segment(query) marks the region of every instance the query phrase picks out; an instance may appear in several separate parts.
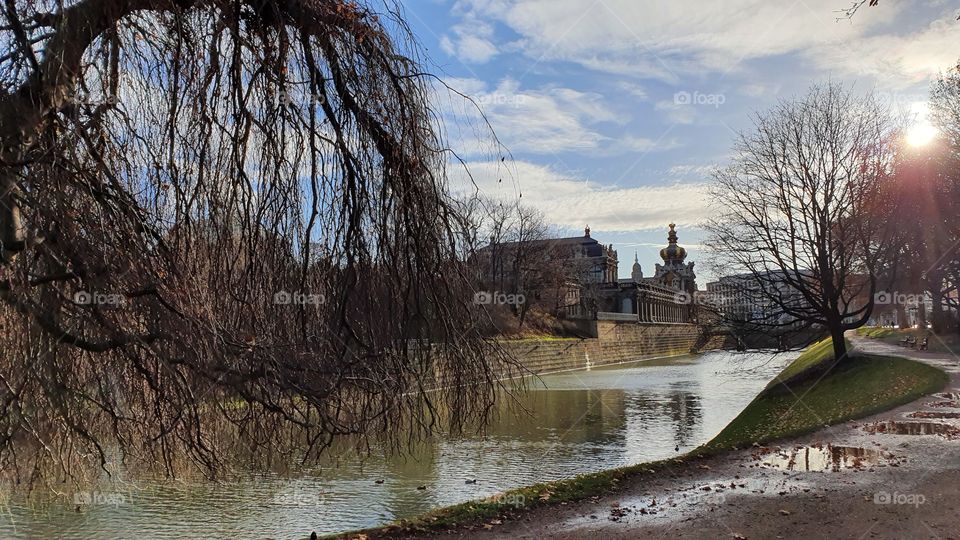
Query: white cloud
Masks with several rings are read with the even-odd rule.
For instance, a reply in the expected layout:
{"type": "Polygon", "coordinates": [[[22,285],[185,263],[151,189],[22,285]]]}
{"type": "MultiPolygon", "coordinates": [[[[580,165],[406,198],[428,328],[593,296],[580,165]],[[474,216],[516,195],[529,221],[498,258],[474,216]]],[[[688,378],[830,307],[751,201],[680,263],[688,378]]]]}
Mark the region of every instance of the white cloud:
{"type": "Polygon", "coordinates": [[[644,137],[637,137],[629,135],[625,135],[617,140],[616,146],[618,150],[637,152],[664,151],[681,147],[682,145],[678,139],[665,137],[660,139],[655,139],[644,137]]]}
{"type": "Polygon", "coordinates": [[[452,35],[446,34],[440,38],[441,48],[448,54],[456,57],[463,62],[468,63],[482,64],[487,62],[497,55],[499,51],[496,46],[491,40],[493,36],[493,29],[491,25],[477,20],[471,17],[466,22],[451,27],[452,35]]]}
{"type": "MultiPolygon", "coordinates": [[[[496,88],[490,89],[483,82],[472,79],[458,79],[446,81],[450,86],[472,98],[509,151],[539,154],[551,154],[568,151],[575,152],[597,151],[613,140],[600,133],[595,126],[603,122],[621,122],[624,118],[609,109],[603,95],[552,86],[536,89],[522,89],[517,81],[508,78],[500,81],[496,88]]],[[[480,111],[457,96],[452,96],[446,105],[460,115],[480,121],[480,111]]],[[[475,155],[469,141],[459,141],[466,155],[475,155]]]]}
{"type": "Polygon", "coordinates": [[[752,98],[757,98],[763,96],[768,93],[777,94],[780,89],[780,85],[767,85],[755,83],[742,85],[739,89],[742,94],[752,98]]]}
{"type": "Polygon", "coordinates": [[[676,100],[663,100],[656,103],[655,110],[662,112],[671,123],[678,124],[693,124],[696,117],[696,112],[697,106],[687,103],[677,103],[676,100]]]}
{"type": "MultiPolygon", "coordinates": [[[[522,161],[510,163],[490,162],[474,162],[467,165],[481,193],[505,201],[518,201],[522,204],[537,208],[543,212],[548,223],[576,230],[582,229],[586,223],[599,232],[634,231],[665,228],[671,221],[680,225],[692,225],[714,214],[708,199],[706,183],[693,183],[631,187],[604,186],[551,168],[522,161]]],[[[474,188],[461,168],[455,166],[452,170],[452,187],[453,192],[474,193],[474,188]]]]}
{"type": "Polygon", "coordinates": [[[483,0],[463,0],[458,4],[460,12],[499,21],[522,36],[525,49],[530,56],[550,60],[569,60],[596,68],[620,73],[632,69],[634,73],[663,77],[705,70],[723,71],[734,68],[743,59],[752,59],[796,51],[817,44],[840,43],[863,34],[870,26],[893,20],[898,10],[893,4],[858,17],[857,24],[838,24],[835,20],[836,2],[831,0],[813,0],[786,3],[755,0],[730,0],[725,2],[633,0],[604,0],[600,2],[585,2],[581,0],[517,0],[490,2],[483,0]]]}
{"type": "MultiPolygon", "coordinates": [[[[835,0],[808,0],[792,2],[772,2],[761,0],[729,0],[722,2],[704,2],[700,0],[604,0],[597,2],[578,0],[460,0],[455,11],[467,17],[502,23],[521,36],[522,51],[539,62],[572,61],[595,70],[618,74],[655,78],[676,82],[690,75],[738,70],[744,61],[798,52],[816,67],[841,75],[877,77],[881,81],[896,80],[900,86],[923,80],[956,63],[957,24],[955,11],[942,4],[920,6],[889,2],[877,8],[861,9],[852,22],[837,21],[839,7],[835,0]],[[942,18],[925,28],[909,29],[910,14],[915,21],[921,17],[942,18]]],[[[746,92],[757,92],[760,88],[746,88],[746,92]]]]}
{"type": "Polygon", "coordinates": [[[640,101],[645,101],[648,99],[648,95],[645,89],[640,85],[625,81],[621,81],[617,83],[617,88],[625,94],[640,101]]]}
{"type": "MultiPolygon", "coordinates": [[[[601,94],[554,86],[546,86],[535,89],[525,89],[515,80],[506,77],[493,89],[477,79],[449,79],[444,81],[451,87],[473,98],[507,148],[513,152],[551,155],[563,152],[598,152],[608,155],[639,151],[660,151],[680,146],[675,139],[658,140],[626,133],[613,137],[603,134],[599,128],[603,124],[626,125],[630,120],[629,116],[617,113],[607,105],[609,100],[601,94]]],[[[455,96],[440,97],[444,107],[480,122],[480,113],[474,106],[455,96]]],[[[463,142],[462,148],[470,148],[469,142],[463,142]]],[[[465,154],[472,155],[476,153],[466,150],[465,154]]]]}
{"type": "Polygon", "coordinates": [[[924,83],[956,64],[960,50],[957,46],[960,41],[960,24],[953,13],[949,13],[913,33],[901,35],[881,34],[850,41],[842,47],[837,47],[821,45],[807,52],[806,56],[822,69],[835,71],[859,77],[870,76],[887,88],[901,89],[919,83],[924,83]]]}
{"type": "Polygon", "coordinates": [[[670,167],[668,174],[672,177],[706,179],[711,177],[712,173],[718,164],[703,165],[683,164],[670,167]]]}

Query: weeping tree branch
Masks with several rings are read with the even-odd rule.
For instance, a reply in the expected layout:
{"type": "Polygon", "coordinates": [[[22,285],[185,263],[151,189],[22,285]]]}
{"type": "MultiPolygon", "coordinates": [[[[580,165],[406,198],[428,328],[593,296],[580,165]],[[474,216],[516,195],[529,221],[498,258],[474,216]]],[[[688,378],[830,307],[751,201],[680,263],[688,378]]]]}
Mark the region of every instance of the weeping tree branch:
{"type": "Polygon", "coordinates": [[[339,435],[372,437],[389,444],[484,421],[500,379],[515,366],[477,331],[470,270],[459,257],[454,205],[446,195],[446,146],[415,42],[397,10],[336,0],[88,0],[17,3],[6,1],[0,37],[13,53],[0,60],[0,320],[5,330],[0,336],[0,400],[22,411],[0,418],[0,459],[16,469],[96,455],[111,447],[172,473],[182,461],[215,473],[233,453],[260,464],[282,454],[312,460],[339,435]]]}

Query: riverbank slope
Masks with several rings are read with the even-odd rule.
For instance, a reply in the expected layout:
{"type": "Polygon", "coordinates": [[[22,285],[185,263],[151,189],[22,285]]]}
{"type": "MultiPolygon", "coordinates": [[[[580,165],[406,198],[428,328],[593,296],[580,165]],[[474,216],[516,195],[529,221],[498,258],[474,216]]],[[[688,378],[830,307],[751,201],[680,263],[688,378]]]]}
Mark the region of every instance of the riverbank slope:
{"type": "MultiPolygon", "coordinates": [[[[837,472],[781,471],[762,465],[765,459],[791,454],[794,447],[821,444],[815,455],[828,454],[828,463],[833,461],[834,448],[896,454],[895,462],[879,464],[869,472],[890,471],[908,475],[897,480],[904,486],[927,471],[946,468],[949,472],[942,477],[954,481],[960,455],[939,451],[936,459],[883,448],[885,437],[899,436],[865,432],[862,423],[845,423],[780,443],[779,447],[760,447],[763,441],[778,439],[914,401],[919,395],[934,391],[945,383],[948,376],[932,367],[885,355],[895,351],[862,347],[871,358],[854,362],[833,363],[830,357],[811,358],[817,349],[797,361],[806,364],[806,369],[788,371],[706,447],[680,459],[640,465],[517,490],[498,500],[458,505],[399,526],[363,532],[369,537],[434,535],[441,533],[483,537],[540,537],[577,538],[596,533],[614,537],[659,536],[701,537],[707,535],[756,534],[760,537],[781,535],[783,525],[798,526],[797,534],[803,534],[804,522],[811,528],[805,534],[820,534],[824,523],[837,520],[830,503],[841,507],[863,501],[864,493],[836,488],[858,478],[866,479],[865,468],[837,472]],[[743,509],[773,505],[772,520],[760,519],[743,509]],[[953,470],[938,458],[956,457],[953,470]],[[782,507],[789,495],[795,510],[782,507]],[[904,463],[916,464],[920,471],[912,471],[904,463]],[[715,523],[722,514],[724,523],[715,523]],[[833,479],[832,474],[848,475],[833,479]]],[[[914,403],[867,419],[867,426],[882,419],[902,417],[902,409],[916,410],[922,404],[914,403]]],[[[942,436],[924,437],[922,445],[954,444],[942,436]]],[[[870,524],[854,520],[836,530],[870,524]]],[[[928,489],[930,501],[939,497],[937,489],[928,489]]],[[[926,362],[942,367],[949,358],[926,362]]],[[[862,340],[853,337],[855,346],[861,347],[862,340]]]]}

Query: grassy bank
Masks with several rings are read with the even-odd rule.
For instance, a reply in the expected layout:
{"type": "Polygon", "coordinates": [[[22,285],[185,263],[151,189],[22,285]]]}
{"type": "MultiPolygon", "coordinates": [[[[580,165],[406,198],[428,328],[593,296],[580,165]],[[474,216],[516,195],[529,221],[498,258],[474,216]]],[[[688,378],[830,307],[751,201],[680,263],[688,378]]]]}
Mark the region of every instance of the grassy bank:
{"type": "MultiPolygon", "coordinates": [[[[778,374],[767,386],[768,390],[776,385],[784,383],[801,376],[812,373],[815,371],[826,368],[833,359],[832,340],[828,338],[809,346],[800,356],[778,374]]],[[[848,351],[851,343],[847,342],[848,351]]]]}
{"type": "MultiPolygon", "coordinates": [[[[876,339],[895,345],[899,345],[900,341],[906,338],[914,338],[919,344],[928,334],[929,330],[917,328],[905,329],[899,329],[888,327],[860,327],[856,332],[860,336],[876,339]]],[[[951,332],[950,334],[931,335],[928,345],[928,351],[949,354],[960,354],[960,335],[951,332]]]]}
{"type": "MultiPolygon", "coordinates": [[[[911,401],[922,395],[940,390],[948,381],[947,374],[923,364],[900,358],[870,356],[853,358],[839,363],[834,362],[829,338],[812,346],[786,368],[713,440],[683,458],[704,457],[733,448],[739,448],[814,431],[826,425],[870,415],[911,401]]],[[[495,519],[511,519],[532,508],[603,495],[616,489],[623,480],[654,472],[678,460],[664,460],[582,475],[569,479],[519,488],[487,500],[472,501],[440,509],[412,520],[406,520],[387,527],[344,535],[355,538],[362,534],[372,537],[403,535],[464,525],[481,526],[495,519]]]]}
{"type": "Polygon", "coordinates": [[[881,356],[856,356],[838,363],[833,360],[831,344],[829,339],[812,346],[783,372],[716,437],[703,447],[703,451],[712,452],[804,434],[831,425],[881,412],[912,401],[922,396],[942,389],[950,378],[942,371],[922,363],[901,358],[881,356]]]}

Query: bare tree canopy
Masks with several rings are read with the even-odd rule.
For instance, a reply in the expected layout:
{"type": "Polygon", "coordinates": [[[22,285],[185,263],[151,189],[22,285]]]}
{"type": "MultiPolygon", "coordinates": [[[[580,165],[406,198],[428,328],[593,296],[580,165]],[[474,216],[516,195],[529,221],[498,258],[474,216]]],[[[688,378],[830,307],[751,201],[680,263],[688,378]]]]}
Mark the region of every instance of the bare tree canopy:
{"type": "Polygon", "coordinates": [[[710,247],[720,263],[730,271],[743,271],[756,294],[771,307],[763,324],[779,325],[796,321],[821,325],[832,333],[837,360],[845,355],[843,332],[863,325],[871,315],[881,267],[889,253],[894,231],[888,226],[891,209],[889,182],[894,131],[889,115],[873,99],[854,95],[838,85],[814,86],[806,96],[780,105],[755,119],[755,132],[741,135],[736,145],[733,165],[717,173],[713,194],[721,210],[720,216],[707,224],[710,247]]]}
{"type": "MultiPolygon", "coordinates": [[[[935,331],[946,330],[950,323],[947,311],[960,309],[958,302],[958,285],[960,281],[960,94],[960,63],[942,76],[932,84],[930,102],[932,119],[940,134],[940,140],[933,146],[932,151],[922,156],[925,161],[919,169],[923,183],[921,193],[926,196],[926,207],[922,209],[922,222],[934,231],[923,245],[925,249],[917,255],[923,266],[923,279],[932,296],[932,322],[935,331]]],[[[960,321],[953,320],[953,329],[960,332],[960,321]]],[[[907,184],[906,189],[918,187],[907,184]]]]}
{"type": "Polygon", "coordinates": [[[231,447],[239,445],[264,461],[277,446],[292,442],[300,458],[314,455],[337,434],[428,432],[441,424],[454,430],[484,415],[493,398],[491,355],[473,327],[472,294],[459,261],[445,185],[445,147],[415,44],[396,6],[335,0],[7,0],[3,9],[0,68],[0,289],[3,301],[0,370],[0,456],[4,470],[25,470],[86,455],[102,465],[114,451],[168,468],[181,456],[215,472],[231,447]]]}

